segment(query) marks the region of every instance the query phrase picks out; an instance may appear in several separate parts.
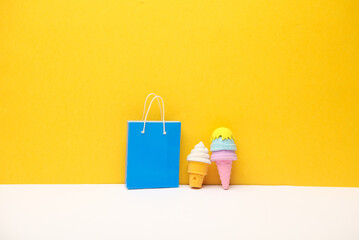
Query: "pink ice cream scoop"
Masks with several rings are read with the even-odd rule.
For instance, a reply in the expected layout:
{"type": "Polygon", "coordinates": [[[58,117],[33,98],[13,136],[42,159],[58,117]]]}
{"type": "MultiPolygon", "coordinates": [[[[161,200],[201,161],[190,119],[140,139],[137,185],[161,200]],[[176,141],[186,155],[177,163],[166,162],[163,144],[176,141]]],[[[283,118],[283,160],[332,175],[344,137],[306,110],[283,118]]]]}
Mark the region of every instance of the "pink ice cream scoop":
{"type": "Polygon", "coordinates": [[[229,160],[234,161],[232,160],[237,160],[237,156],[235,152],[236,151],[230,150],[223,150],[219,151],[216,151],[212,153],[211,158],[212,161],[220,161],[229,160]]]}

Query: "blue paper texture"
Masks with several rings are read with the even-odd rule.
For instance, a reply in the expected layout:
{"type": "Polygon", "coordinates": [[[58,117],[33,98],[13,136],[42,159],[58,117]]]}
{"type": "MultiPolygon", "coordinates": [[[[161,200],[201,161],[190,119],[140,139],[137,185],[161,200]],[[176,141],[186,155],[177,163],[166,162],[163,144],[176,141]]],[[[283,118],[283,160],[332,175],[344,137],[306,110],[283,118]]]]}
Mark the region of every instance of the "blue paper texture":
{"type": "Polygon", "coordinates": [[[181,122],[165,122],[166,134],[163,134],[163,125],[162,121],[147,121],[146,126],[145,133],[141,133],[144,123],[143,121],[128,121],[127,163],[126,174],[126,185],[128,189],[159,188],[179,187],[179,165],[180,149],[181,127],[181,122]]]}

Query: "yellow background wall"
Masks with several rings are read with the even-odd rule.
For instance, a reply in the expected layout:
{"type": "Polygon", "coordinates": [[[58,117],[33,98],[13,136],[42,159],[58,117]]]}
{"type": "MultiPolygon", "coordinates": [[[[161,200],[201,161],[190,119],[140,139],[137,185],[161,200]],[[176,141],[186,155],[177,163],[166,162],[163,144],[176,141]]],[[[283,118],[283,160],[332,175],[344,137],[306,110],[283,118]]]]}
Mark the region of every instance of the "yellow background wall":
{"type": "MultiPolygon", "coordinates": [[[[125,174],[126,140],[127,121],[141,118],[144,98],[150,92],[156,92],[165,98],[167,120],[182,120],[181,183],[188,183],[186,157],[195,144],[202,139],[208,148],[211,132],[220,125],[232,128],[237,140],[239,160],[234,164],[232,184],[278,184],[334,186],[359,186],[359,1],[326,0],[282,1],[247,0],[217,1],[154,1],[150,0],[120,1],[57,1],[14,1],[0,1],[0,183],[123,183],[125,174]]],[[[218,184],[219,180],[216,167],[212,165],[205,183],[218,184]]],[[[154,108],[151,119],[160,118],[159,110],[154,108]]]]}

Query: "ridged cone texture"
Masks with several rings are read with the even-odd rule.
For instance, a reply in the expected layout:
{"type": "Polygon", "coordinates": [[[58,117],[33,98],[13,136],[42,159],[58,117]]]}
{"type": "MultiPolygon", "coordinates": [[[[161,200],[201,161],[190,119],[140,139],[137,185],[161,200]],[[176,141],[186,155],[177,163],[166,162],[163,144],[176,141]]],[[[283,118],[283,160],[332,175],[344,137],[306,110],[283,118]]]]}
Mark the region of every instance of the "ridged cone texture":
{"type": "Polygon", "coordinates": [[[207,174],[208,170],[210,164],[201,162],[189,161],[188,163],[189,183],[191,187],[196,188],[201,188],[203,183],[204,178],[207,174]]]}
{"type": "Polygon", "coordinates": [[[197,174],[189,174],[189,183],[190,187],[195,188],[200,188],[202,187],[205,175],[197,174]]]}
{"type": "Polygon", "coordinates": [[[228,190],[229,188],[231,174],[232,164],[233,161],[231,160],[223,160],[221,161],[216,161],[216,163],[220,178],[223,189],[228,190]]]}

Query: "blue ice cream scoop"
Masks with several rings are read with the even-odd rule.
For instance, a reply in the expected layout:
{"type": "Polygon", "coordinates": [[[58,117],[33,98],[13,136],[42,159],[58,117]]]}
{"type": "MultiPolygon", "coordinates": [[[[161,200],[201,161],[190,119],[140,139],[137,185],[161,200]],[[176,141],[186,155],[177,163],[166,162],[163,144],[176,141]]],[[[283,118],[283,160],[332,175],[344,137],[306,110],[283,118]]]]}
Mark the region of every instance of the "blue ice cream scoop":
{"type": "Polygon", "coordinates": [[[211,152],[215,151],[230,150],[234,151],[237,150],[236,145],[233,139],[228,139],[222,140],[222,137],[218,137],[220,138],[213,139],[211,144],[210,149],[211,152]]]}

